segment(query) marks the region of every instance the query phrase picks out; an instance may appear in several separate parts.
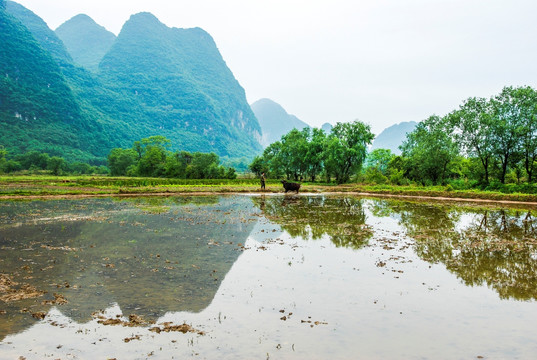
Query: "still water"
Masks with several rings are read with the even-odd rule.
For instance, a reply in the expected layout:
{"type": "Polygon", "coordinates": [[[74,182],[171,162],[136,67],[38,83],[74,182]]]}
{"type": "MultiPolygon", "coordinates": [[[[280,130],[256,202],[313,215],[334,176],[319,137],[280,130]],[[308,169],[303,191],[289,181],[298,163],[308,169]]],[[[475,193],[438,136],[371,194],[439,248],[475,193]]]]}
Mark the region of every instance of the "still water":
{"type": "Polygon", "coordinates": [[[371,199],[348,196],[231,196],[0,202],[0,359],[186,359],[457,359],[533,359],[537,357],[537,209],[371,199]]]}

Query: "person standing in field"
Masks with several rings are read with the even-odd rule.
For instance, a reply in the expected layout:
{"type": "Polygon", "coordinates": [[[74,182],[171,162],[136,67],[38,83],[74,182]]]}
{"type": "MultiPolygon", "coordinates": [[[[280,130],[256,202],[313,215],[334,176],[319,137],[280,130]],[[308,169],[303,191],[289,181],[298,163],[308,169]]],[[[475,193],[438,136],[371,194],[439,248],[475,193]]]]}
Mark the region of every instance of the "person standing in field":
{"type": "Polygon", "coordinates": [[[265,175],[264,171],[261,175],[260,180],[261,185],[261,189],[263,189],[264,191],[265,187],[265,183],[266,177],[265,179],[265,175]]]}

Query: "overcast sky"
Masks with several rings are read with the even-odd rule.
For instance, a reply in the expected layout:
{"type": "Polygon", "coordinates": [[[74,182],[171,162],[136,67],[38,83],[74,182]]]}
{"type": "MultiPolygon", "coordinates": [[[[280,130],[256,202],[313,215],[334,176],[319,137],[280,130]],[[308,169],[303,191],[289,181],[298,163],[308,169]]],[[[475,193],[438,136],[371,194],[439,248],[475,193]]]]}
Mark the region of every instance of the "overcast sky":
{"type": "Polygon", "coordinates": [[[443,115],[458,107],[464,99],[473,96],[489,97],[500,92],[504,86],[529,85],[537,89],[537,0],[259,0],[124,0],[17,0],[44,19],[53,30],[76,14],[85,13],[117,35],[131,14],[148,10],[170,27],[201,27],[212,35],[226,62],[244,88],[250,103],[262,98],[270,98],[310,125],[319,126],[325,122],[347,122],[357,119],[370,124],[376,134],[392,124],[404,121],[420,121],[433,114],[443,115]]]}

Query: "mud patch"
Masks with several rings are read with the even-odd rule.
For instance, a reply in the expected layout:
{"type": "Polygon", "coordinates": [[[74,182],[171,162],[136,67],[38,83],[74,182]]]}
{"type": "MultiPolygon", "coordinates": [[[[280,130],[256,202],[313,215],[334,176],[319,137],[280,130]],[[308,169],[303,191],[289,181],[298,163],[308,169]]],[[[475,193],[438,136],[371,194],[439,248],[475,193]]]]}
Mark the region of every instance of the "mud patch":
{"type": "Polygon", "coordinates": [[[0,301],[6,302],[11,302],[25,299],[29,299],[39,297],[45,294],[47,291],[41,291],[32,286],[28,284],[20,284],[12,280],[8,275],[4,274],[0,274],[0,301]]]}

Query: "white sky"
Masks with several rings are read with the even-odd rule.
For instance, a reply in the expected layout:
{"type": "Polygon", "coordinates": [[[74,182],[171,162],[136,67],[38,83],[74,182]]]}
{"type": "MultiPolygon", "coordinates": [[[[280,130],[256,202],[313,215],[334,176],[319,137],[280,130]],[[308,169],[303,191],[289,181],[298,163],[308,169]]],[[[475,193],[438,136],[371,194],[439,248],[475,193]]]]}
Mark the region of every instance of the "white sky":
{"type": "Polygon", "coordinates": [[[471,96],[489,97],[500,92],[504,86],[530,85],[537,89],[537,0],[261,0],[130,0],[126,1],[104,0],[17,0],[44,19],[53,30],[76,14],[84,13],[116,34],[132,14],[148,10],[170,27],[201,27],[212,35],[226,62],[244,88],[250,103],[265,97],[278,102],[290,113],[311,125],[359,120],[369,123],[376,134],[392,124],[404,121],[420,121],[433,114],[443,115],[456,108],[465,99],[471,96]]]}

